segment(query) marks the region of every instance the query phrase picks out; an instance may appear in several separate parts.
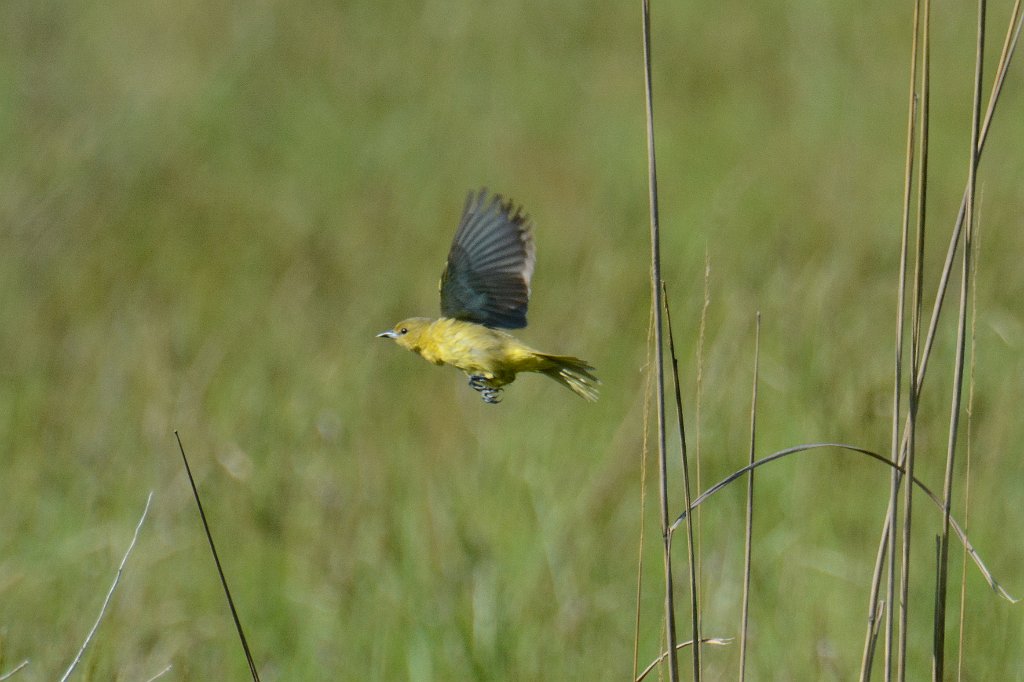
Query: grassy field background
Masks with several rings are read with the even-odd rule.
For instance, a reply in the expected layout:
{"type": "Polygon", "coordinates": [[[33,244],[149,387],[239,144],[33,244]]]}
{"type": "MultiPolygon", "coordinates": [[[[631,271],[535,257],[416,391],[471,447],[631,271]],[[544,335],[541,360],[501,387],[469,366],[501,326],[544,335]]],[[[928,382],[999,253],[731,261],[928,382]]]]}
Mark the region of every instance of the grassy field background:
{"type": "MultiPolygon", "coordinates": [[[[205,2],[6,0],[0,10],[0,673],[29,658],[18,680],[57,678],[91,626],[150,489],[155,506],[77,679],[144,680],[173,663],[165,679],[246,679],[247,674],[173,439],[177,428],[189,452],[263,680],[366,679],[627,679],[632,669],[648,305],[647,201],[639,2],[205,2]],[[483,185],[511,194],[534,216],[539,254],[527,343],[591,360],[604,382],[601,402],[588,405],[552,382],[528,375],[509,388],[500,407],[484,406],[462,379],[372,337],[404,316],[437,314],[436,283],[467,190],[483,185]]],[[[699,433],[704,488],[745,463],[755,310],[763,312],[759,453],[826,439],[887,451],[911,3],[726,2],[706,10],[668,2],[654,6],[655,90],[665,267],[680,350],[691,440],[695,434],[697,346],[706,253],[711,269],[699,433]]],[[[851,679],[859,666],[871,568],[888,487],[888,471],[858,458],[831,454],[785,460],[758,475],[750,666],[757,679],[851,679]]],[[[1014,65],[981,165],[979,306],[969,535],[998,578],[1017,596],[1024,596],[1024,420],[1024,148],[1024,71],[1014,65]]],[[[927,287],[929,306],[966,175],[974,9],[943,6],[936,9],[927,287]]],[[[738,485],[709,502],[702,515],[705,635],[736,636],[742,573],[743,490],[738,485]]],[[[1024,611],[995,598],[972,568],[967,579],[965,680],[1024,680],[1024,611]]],[[[946,436],[954,314],[946,314],[926,388],[918,473],[939,490],[946,436]]],[[[934,541],[939,515],[920,503],[911,618],[911,679],[924,679],[930,658],[934,541]]],[[[662,646],[655,478],[649,484],[640,659],[644,666],[662,646]]],[[[736,645],[706,651],[710,680],[736,674],[736,645]]],[[[993,46],[1001,40],[1008,2],[991,3],[993,46]]]]}

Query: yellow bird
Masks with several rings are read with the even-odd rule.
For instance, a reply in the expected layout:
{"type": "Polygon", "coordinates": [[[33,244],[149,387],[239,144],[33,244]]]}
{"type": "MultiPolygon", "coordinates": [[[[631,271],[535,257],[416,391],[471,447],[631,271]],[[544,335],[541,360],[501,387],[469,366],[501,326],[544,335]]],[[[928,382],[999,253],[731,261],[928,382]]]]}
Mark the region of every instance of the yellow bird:
{"type": "Polygon", "coordinates": [[[575,357],[552,355],[534,350],[501,329],[525,328],[535,254],[531,221],[521,208],[497,195],[488,198],[487,190],[470,192],[440,280],[441,319],[417,317],[404,320],[376,337],[390,339],[437,365],[447,364],[462,370],[469,378],[469,386],[479,392],[486,404],[500,403],[502,387],[512,382],[518,372],[539,372],[553,379],[589,401],[597,400],[599,382],[588,363],[575,357]]]}

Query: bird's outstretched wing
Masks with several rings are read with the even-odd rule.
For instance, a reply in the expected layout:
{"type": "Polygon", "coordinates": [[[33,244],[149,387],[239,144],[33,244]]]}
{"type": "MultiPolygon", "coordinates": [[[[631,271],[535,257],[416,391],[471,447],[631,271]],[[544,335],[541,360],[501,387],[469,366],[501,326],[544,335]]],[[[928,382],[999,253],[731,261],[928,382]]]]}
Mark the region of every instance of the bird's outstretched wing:
{"type": "Polygon", "coordinates": [[[486,188],[468,195],[461,221],[452,243],[440,284],[441,311],[443,316],[478,323],[490,327],[511,329],[525,327],[531,280],[535,261],[535,250],[529,217],[499,194],[488,198],[486,188]]]}

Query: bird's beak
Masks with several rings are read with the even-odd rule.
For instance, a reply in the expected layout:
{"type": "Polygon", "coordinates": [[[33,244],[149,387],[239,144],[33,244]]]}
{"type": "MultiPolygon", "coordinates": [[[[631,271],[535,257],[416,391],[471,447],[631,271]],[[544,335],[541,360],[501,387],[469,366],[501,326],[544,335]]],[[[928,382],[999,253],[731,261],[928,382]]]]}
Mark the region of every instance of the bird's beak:
{"type": "Polygon", "coordinates": [[[387,338],[394,339],[398,337],[397,333],[392,330],[387,330],[376,335],[376,338],[387,338]]]}

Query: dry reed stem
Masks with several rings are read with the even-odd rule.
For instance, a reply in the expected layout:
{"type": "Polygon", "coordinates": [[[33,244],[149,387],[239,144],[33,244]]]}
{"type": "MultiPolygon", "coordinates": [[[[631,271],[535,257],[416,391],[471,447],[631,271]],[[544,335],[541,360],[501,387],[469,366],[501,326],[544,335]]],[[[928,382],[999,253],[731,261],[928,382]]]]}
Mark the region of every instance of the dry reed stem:
{"type": "Polygon", "coordinates": [[[966,347],[967,324],[975,205],[975,194],[977,181],[978,141],[980,130],[982,77],[985,40],[985,20],[986,0],[978,0],[978,19],[971,129],[970,131],[967,194],[960,294],[958,310],[957,332],[947,451],[943,490],[943,503],[944,519],[939,541],[938,577],[936,591],[936,608],[934,624],[933,663],[933,680],[940,682],[944,677],[945,631],[945,615],[947,596],[949,527],[956,446],[958,441],[966,347]]]}
{"type": "MultiPolygon", "coordinates": [[[[663,652],[645,668],[639,675],[634,678],[635,682],[640,682],[660,663],[666,658],[667,652],[663,652]]],[[[710,645],[725,646],[732,642],[732,638],[703,638],[700,643],[710,645]]],[[[683,642],[677,644],[675,649],[680,650],[693,644],[692,640],[683,642]]]]}
{"type": "MultiPolygon", "coordinates": [[[[990,93],[985,116],[979,136],[977,154],[980,161],[995,110],[1001,95],[1009,65],[1014,55],[1024,21],[1024,0],[1016,0],[1007,27],[1007,32],[1001,52],[992,89],[990,93]]],[[[911,379],[919,390],[923,384],[933,343],[937,333],[937,327],[965,216],[966,188],[951,235],[946,257],[940,277],[919,367],[911,379]]],[[[895,522],[892,509],[888,509],[883,524],[872,584],[872,595],[876,595],[881,578],[882,566],[889,537],[895,522]]],[[[910,427],[909,416],[905,423],[900,448],[900,465],[906,456],[910,427]]],[[[870,659],[865,659],[860,680],[870,679],[870,659]]],[[[989,584],[1004,598],[1014,601],[1002,588],[997,588],[990,579],[989,584]]],[[[872,623],[869,616],[868,639],[872,637],[872,623]]],[[[873,601],[870,609],[875,609],[873,601]]]]}
{"type": "MultiPolygon", "coordinates": [[[[815,443],[795,446],[778,451],[734,472],[711,487],[696,498],[688,510],[683,512],[672,525],[670,530],[674,531],[684,520],[688,513],[699,506],[709,498],[750,471],[770,463],[797,453],[833,448],[843,452],[864,455],[891,468],[899,468],[886,457],[868,449],[853,445],[840,443],[815,443]]],[[[952,529],[959,539],[988,584],[999,596],[1012,603],[1020,601],[1010,595],[998,582],[984,563],[958,523],[951,516],[950,523],[952,529]]],[[[941,499],[917,478],[913,478],[912,482],[941,510],[941,499]]]]}
{"type": "Polygon", "coordinates": [[[255,682],[259,682],[258,671],[244,632],[243,627],[234,603],[212,535],[196,484],[179,435],[175,430],[175,437],[177,441],[190,485],[193,492],[204,530],[213,556],[220,580],[228,602],[230,611],[248,664],[251,676],[255,682]]]}
{"type": "MultiPolygon", "coordinates": [[[[915,463],[917,414],[920,396],[920,384],[916,382],[918,364],[921,356],[921,322],[923,302],[923,280],[926,222],[930,104],[930,23],[931,5],[930,0],[923,0],[921,19],[921,76],[919,142],[919,159],[917,181],[917,205],[911,325],[911,374],[912,380],[909,392],[908,407],[909,434],[905,467],[906,474],[912,481],[915,463]]],[[[909,592],[910,576],[913,485],[907,485],[904,489],[904,500],[900,571],[899,628],[896,656],[896,677],[899,682],[905,681],[907,653],[907,634],[909,623],[909,592]]]]}
{"type": "MultiPolygon", "coordinates": [[[[745,680],[749,610],[749,592],[751,572],[754,493],[754,474],[752,469],[747,478],[744,559],[742,602],[740,633],[740,665],[739,678],[740,682],[745,680]]],[[[755,462],[756,442],[756,422],[759,366],[760,310],[756,315],[754,363],[750,425],[750,435],[748,467],[755,462]]]]}
{"type": "MultiPolygon", "coordinates": [[[[972,436],[976,357],[977,291],[977,277],[980,248],[978,225],[975,225],[974,241],[975,256],[972,260],[972,303],[969,380],[968,398],[966,410],[967,420],[967,430],[965,454],[963,527],[967,529],[970,504],[970,491],[972,452],[972,436]]],[[[962,679],[963,672],[966,596],[967,554],[962,555],[961,572],[958,647],[957,658],[957,680],[962,679]]]]}
{"type": "MultiPolygon", "coordinates": [[[[673,384],[677,419],[677,429],[680,445],[681,462],[684,482],[684,503],[688,509],[691,501],[691,488],[679,375],[678,359],[675,349],[673,329],[667,289],[663,281],[662,286],[664,296],[666,321],[669,334],[669,349],[672,365],[673,384]]],[[[697,682],[701,679],[701,668],[700,657],[701,649],[700,626],[700,608],[697,582],[694,534],[692,517],[688,516],[686,521],[687,541],[687,555],[690,583],[692,640],[696,644],[692,647],[693,679],[697,682]]]]}
{"type": "Polygon", "coordinates": [[[640,495],[640,525],[637,570],[636,601],[633,662],[633,679],[636,679],[639,662],[639,650],[641,615],[641,601],[643,578],[643,561],[645,542],[647,466],[649,450],[648,445],[648,438],[650,423],[651,381],[651,351],[653,344],[653,309],[649,317],[647,341],[647,355],[645,379],[642,435],[641,456],[640,495]]]}
{"type": "Polygon", "coordinates": [[[0,675],[0,682],[4,682],[4,681],[9,679],[18,672],[24,668],[29,664],[29,660],[25,659],[8,672],[0,675]]]}
{"type": "Polygon", "coordinates": [[[655,146],[654,135],[650,19],[649,0],[642,0],[645,98],[648,166],[651,257],[651,292],[654,315],[657,406],[659,481],[665,592],[665,621],[670,679],[674,682],[679,680],[678,661],[675,644],[677,639],[674,612],[673,583],[671,559],[671,537],[668,531],[669,512],[667,470],[665,414],[664,354],[661,288],[660,233],[655,146]]]}
{"type": "Polygon", "coordinates": [[[153,491],[148,494],[144,509],[140,518],[136,525],[132,539],[122,559],[95,621],[74,658],[60,679],[60,682],[66,682],[80,662],[85,652],[92,640],[105,614],[112,597],[118,585],[129,557],[137,542],[141,528],[148,514],[153,496],[153,491]]]}

